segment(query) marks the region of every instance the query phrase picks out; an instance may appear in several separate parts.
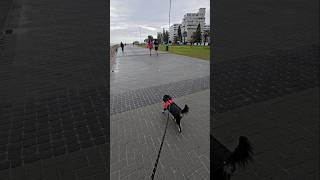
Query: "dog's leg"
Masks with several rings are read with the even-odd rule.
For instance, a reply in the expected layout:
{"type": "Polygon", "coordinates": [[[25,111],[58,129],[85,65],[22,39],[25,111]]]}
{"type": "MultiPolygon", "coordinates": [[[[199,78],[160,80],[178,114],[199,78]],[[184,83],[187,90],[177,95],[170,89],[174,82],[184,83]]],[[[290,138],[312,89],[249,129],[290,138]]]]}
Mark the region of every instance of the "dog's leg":
{"type": "Polygon", "coordinates": [[[180,134],[182,130],[181,131],[181,126],[179,124],[178,126],[180,134]]]}
{"type": "Polygon", "coordinates": [[[176,124],[178,125],[178,130],[181,134],[181,118],[179,116],[176,120],[176,124]]]}

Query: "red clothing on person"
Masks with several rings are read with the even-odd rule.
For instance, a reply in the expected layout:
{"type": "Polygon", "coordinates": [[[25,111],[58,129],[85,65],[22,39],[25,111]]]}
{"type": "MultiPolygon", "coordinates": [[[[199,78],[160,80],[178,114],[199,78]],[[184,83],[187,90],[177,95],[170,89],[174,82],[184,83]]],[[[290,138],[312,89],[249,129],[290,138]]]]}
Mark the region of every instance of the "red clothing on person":
{"type": "Polygon", "coordinates": [[[150,40],[147,44],[147,48],[152,49],[153,48],[153,44],[150,40]]]}
{"type": "Polygon", "coordinates": [[[170,106],[174,101],[171,99],[165,102],[163,107],[164,109],[164,110],[168,108],[168,106],[170,106]]]}

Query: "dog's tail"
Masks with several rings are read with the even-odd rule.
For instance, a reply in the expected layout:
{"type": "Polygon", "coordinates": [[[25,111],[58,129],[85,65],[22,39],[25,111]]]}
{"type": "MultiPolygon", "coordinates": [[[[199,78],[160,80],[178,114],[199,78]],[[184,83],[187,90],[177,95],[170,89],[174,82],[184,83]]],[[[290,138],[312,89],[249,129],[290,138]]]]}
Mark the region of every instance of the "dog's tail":
{"type": "Polygon", "coordinates": [[[238,145],[232,153],[227,163],[227,164],[234,165],[232,166],[238,165],[243,167],[247,165],[247,163],[253,159],[252,155],[253,153],[252,146],[247,137],[241,136],[239,138],[239,143],[238,145]]]}
{"type": "Polygon", "coordinates": [[[181,112],[181,114],[188,113],[189,109],[190,108],[186,105],[185,105],[181,112]]]}

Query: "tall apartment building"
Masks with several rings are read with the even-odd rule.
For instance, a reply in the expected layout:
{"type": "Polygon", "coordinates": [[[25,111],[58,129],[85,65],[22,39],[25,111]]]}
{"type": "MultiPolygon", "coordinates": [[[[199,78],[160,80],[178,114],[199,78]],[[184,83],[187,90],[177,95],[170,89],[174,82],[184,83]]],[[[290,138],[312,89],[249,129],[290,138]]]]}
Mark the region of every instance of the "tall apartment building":
{"type": "Polygon", "coordinates": [[[203,30],[204,31],[210,31],[210,25],[204,25],[203,30]]]}
{"type": "Polygon", "coordinates": [[[200,8],[198,12],[196,13],[186,13],[183,18],[181,25],[181,28],[182,34],[185,30],[187,33],[186,41],[188,42],[191,41],[191,37],[193,33],[194,32],[195,32],[197,28],[199,23],[200,23],[200,27],[202,32],[203,32],[205,24],[205,8],[200,8]]]}
{"type": "MultiPolygon", "coordinates": [[[[174,24],[170,26],[169,35],[169,41],[173,42],[175,37],[179,36],[178,35],[178,29],[180,25],[181,27],[181,24],[174,24]]],[[[182,30],[181,31],[182,33],[182,30]]]]}

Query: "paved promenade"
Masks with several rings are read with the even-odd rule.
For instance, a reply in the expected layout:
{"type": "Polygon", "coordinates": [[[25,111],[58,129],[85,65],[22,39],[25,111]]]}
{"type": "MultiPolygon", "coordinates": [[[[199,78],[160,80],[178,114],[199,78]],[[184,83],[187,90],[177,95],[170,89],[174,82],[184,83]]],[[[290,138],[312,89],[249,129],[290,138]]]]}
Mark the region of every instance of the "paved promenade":
{"type": "Polygon", "coordinates": [[[313,44],[305,46],[300,46],[295,48],[278,50],[249,56],[231,59],[227,61],[214,63],[211,74],[215,85],[211,91],[213,94],[213,125],[210,131],[217,140],[224,145],[232,152],[237,145],[239,136],[247,136],[253,145],[254,150],[254,160],[247,168],[238,170],[232,179],[240,180],[271,179],[296,180],[305,179],[315,180],[319,178],[319,166],[318,162],[319,156],[319,76],[319,45],[313,44]]]}
{"type": "Polygon", "coordinates": [[[241,107],[227,112],[214,115],[214,125],[212,131],[214,136],[229,149],[232,150],[236,147],[239,135],[246,135],[253,144],[254,152],[254,161],[244,169],[240,168],[232,179],[238,180],[269,179],[298,180],[304,179],[313,180],[319,179],[319,166],[318,162],[319,156],[319,130],[318,126],[319,114],[319,89],[318,87],[291,94],[246,106],[241,107]]]}
{"type": "Polygon", "coordinates": [[[259,1],[251,0],[233,1],[216,0],[211,2],[214,8],[210,19],[215,28],[213,59],[210,74],[214,84],[211,91],[213,107],[211,115],[212,119],[211,134],[232,152],[236,146],[240,135],[246,136],[252,141],[254,150],[254,162],[245,169],[239,169],[231,180],[276,180],[280,179],[287,180],[303,179],[314,180],[319,179],[319,79],[319,1],[315,0],[306,1],[300,0],[277,0],[259,1]]]}
{"type": "Polygon", "coordinates": [[[146,88],[153,87],[166,84],[173,82],[179,82],[184,80],[188,80],[200,78],[209,77],[209,72],[210,68],[208,61],[200,60],[183,56],[170,54],[162,52],[159,52],[159,56],[154,55],[155,51],[152,51],[151,59],[149,55],[149,50],[145,48],[134,47],[127,45],[125,48],[124,53],[121,52],[121,48],[119,48],[117,56],[118,60],[114,63],[113,68],[114,73],[111,73],[110,78],[111,83],[110,90],[111,94],[118,94],[130,90],[134,90],[146,88]],[[196,61],[198,63],[193,63],[196,61]]]}
{"type": "Polygon", "coordinates": [[[124,179],[150,179],[152,171],[157,155],[166,123],[166,114],[162,114],[162,95],[169,94],[174,97],[177,104],[181,106],[188,104],[190,108],[190,112],[182,118],[182,134],[179,133],[175,124],[171,119],[169,122],[168,129],[155,178],[156,179],[209,179],[209,128],[209,103],[209,62],[184,56],[162,53],[157,56],[153,54],[150,58],[148,49],[136,47],[126,46],[123,54],[119,48],[114,68],[111,74],[111,101],[111,175],[111,180],[124,179]]]}
{"type": "Polygon", "coordinates": [[[55,1],[51,0],[34,1],[30,0],[14,0],[14,5],[10,11],[4,28],[13,30],[11,34],[7,34],[1,39],[0,52],[0,174],[0,180],[15,179],[37,180],[62,179],[72,180],[77,179],[107,179],[109,170],[109,154],[108,141],[109,127],[107,121],[109,117],[108,90],[106,86],[109,82],[107,77],[109,70],[106,54],[107,24],[106,25],[107,14],[105,1],[94,1],[82,0],[75,2],[60,0],[55,1]]]}
{"type": "Polygon", "coordinates": [[[10,9],[11,8],[13,3],[11,2],[14,0],[2,0],[0,3],[0,37],[2,36],[1,32],[5,30],[3,29],[5,22],[7,18],[8,13],[10,9]]]}

